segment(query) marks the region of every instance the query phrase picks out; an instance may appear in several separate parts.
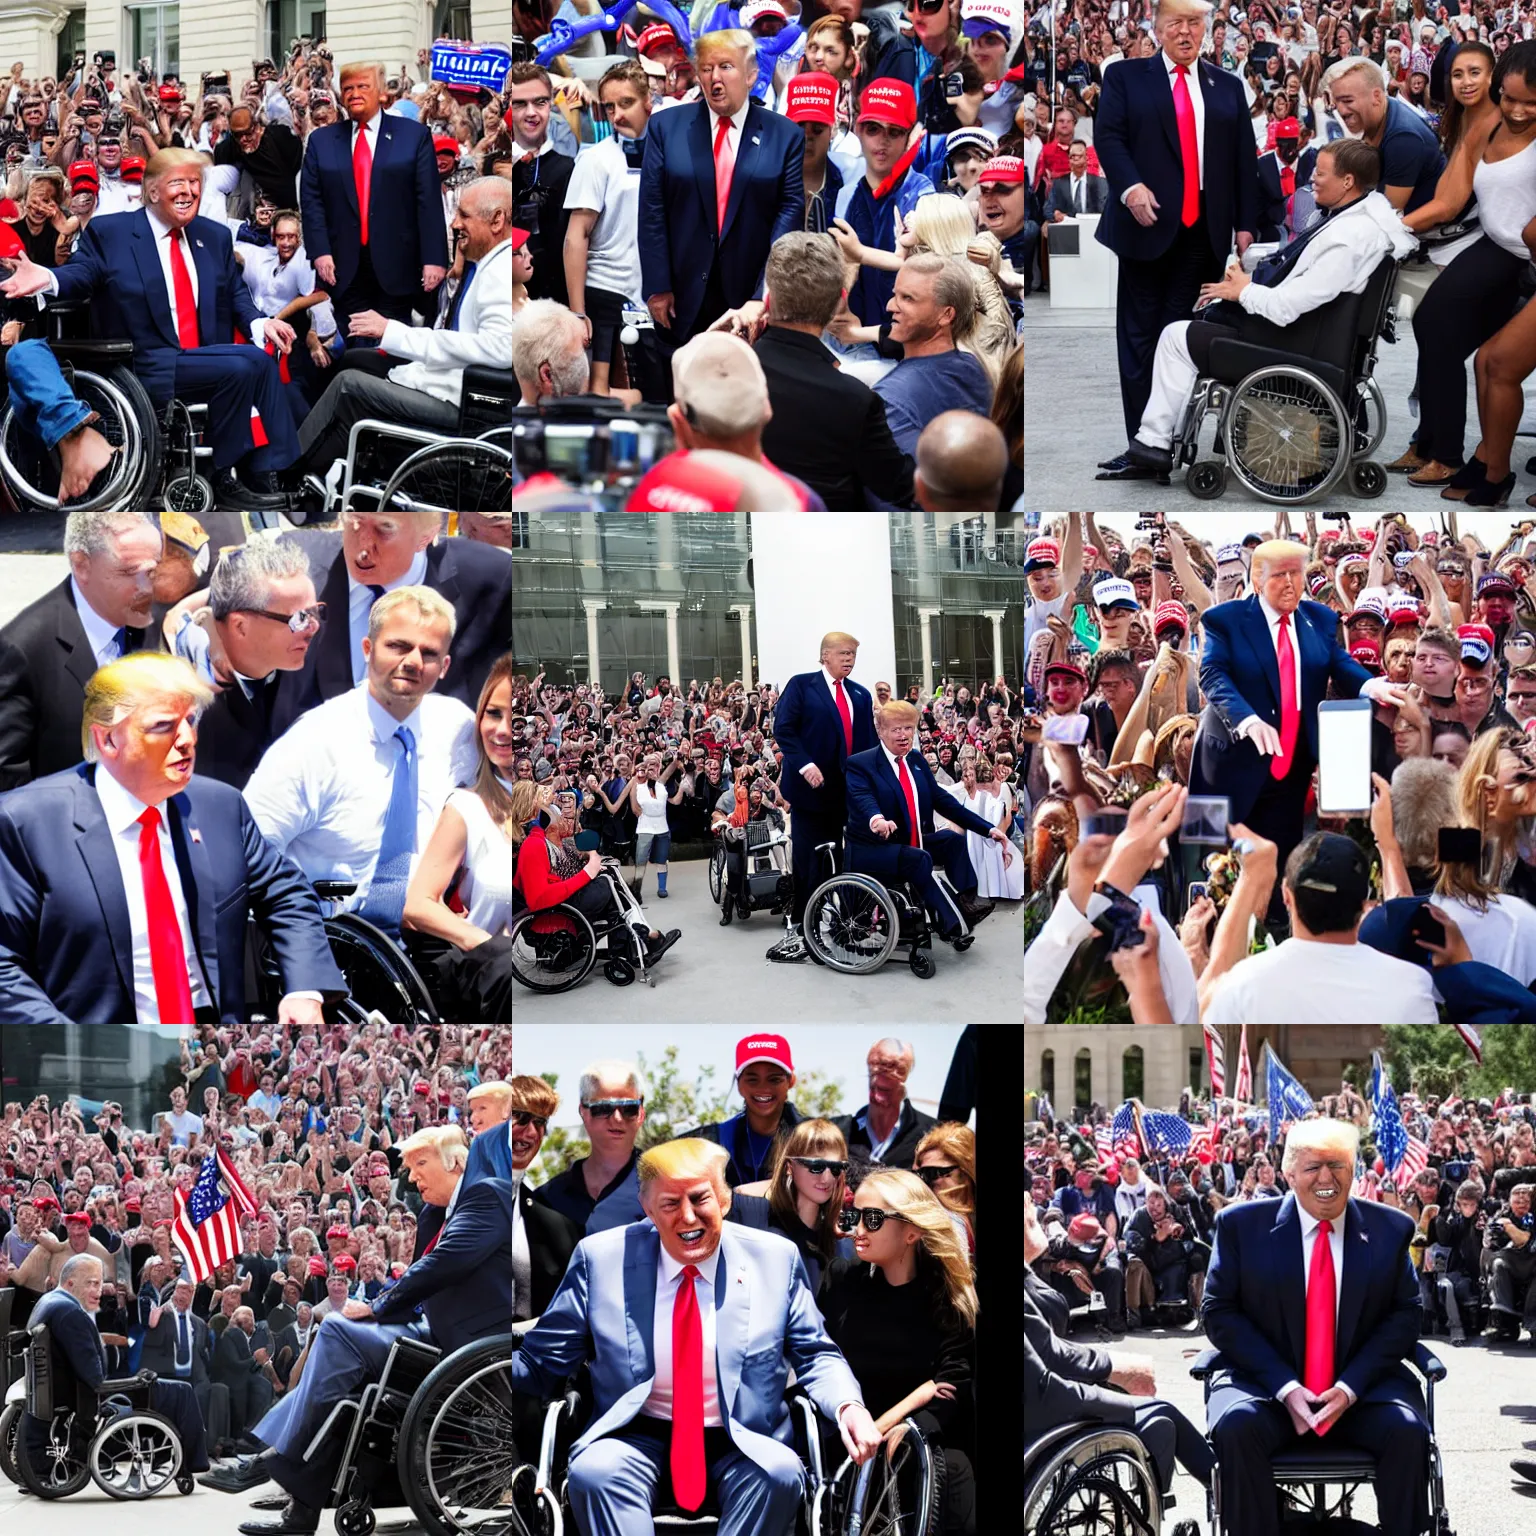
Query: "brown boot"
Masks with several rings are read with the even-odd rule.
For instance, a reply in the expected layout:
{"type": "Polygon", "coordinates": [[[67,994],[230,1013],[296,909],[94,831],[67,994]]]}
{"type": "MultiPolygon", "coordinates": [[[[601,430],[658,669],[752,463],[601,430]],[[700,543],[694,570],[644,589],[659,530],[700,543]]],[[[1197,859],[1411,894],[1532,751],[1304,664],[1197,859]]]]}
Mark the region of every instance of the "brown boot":
{"type": "Polygon", "coordinates": [[[1400,457],[1385,466],[1389,473],[1410,473],[1418,470],[1424,465],[1425,461],[1418,453],[1411,444],[1400,457]]]}

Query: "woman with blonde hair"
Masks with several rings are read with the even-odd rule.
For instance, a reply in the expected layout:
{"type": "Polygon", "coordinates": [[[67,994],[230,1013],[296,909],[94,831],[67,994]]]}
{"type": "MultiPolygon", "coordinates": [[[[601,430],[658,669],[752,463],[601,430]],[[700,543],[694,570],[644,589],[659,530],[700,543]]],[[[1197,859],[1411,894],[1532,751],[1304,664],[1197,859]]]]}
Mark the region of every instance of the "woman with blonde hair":
{"type": "Polygon", "coordinates": [[[910,1415],[933,1445],[942,1447],[946,1469],[942,1531],[947,1536],[974,1536],[977,1529],[972,1459],[975,1434],[972,1377],[977,1303],[969,1259],[948,1210],[914,1173],[880,1168],[862,1179],[840,1221],[854,1236],[855,1261],[834,1260],[829,1269],[821,1302],[826,1328],[858,1380],[877,1427],[899,1440],[901,1419],[910,1415]]]}
{"type": "Polygon", "coordinates": [[[930,1129],[920,1140],[914,1153],[914,1171],[964,1228],[969,1252],[974,1256],[975,1246],[974,1226],[976,1207],[976,1136],[968,1126],[954,1122],[941,1122],[930,1129]]]}

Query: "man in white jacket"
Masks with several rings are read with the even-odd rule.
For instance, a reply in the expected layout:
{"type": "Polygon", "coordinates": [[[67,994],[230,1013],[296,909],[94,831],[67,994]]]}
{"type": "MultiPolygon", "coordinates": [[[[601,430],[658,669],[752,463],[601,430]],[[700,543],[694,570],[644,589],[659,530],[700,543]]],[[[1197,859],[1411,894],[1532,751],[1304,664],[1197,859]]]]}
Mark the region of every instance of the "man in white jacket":
{"type": "Polygon", "coordinates": [[[1399,214],[1379,191],[1380,154],[1364,140],[1342,139],[1320,147],[1314,174],[1314,192],[1322,217],[1249,275],[1234,260],[1220,282],[1203,285],[1201,301],[1227,301],[1194,319],[1165,326],[1157,344],[1151,393],[1139,427],[1126,450],[1132,465],[1166,474],[1171,470],[1171,438],[1216,338],[1235,337],[1306,354],[1310,344],[1298,331],[1293,349],[1274,334],[1344,293],[1362,293],[1378,264],[1388,255],[1400,260],[1414,249],[1417,238],[1404,227],[1399,214]]]}

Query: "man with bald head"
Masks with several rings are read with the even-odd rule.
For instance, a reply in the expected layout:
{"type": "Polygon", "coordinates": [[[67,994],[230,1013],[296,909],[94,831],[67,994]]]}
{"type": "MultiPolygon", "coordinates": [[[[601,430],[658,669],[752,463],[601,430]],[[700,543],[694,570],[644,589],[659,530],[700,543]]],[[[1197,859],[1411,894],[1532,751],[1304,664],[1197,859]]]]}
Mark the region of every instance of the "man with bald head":
{"type": "Polygon", "coordinates": [[[1007,445],[999,428],[988,418],[968,410],[949,410],[935,417],[920,433],[916,447],[917,464],[914,485],[918,505],[929,511],[969,511],[999,509],[1007,466],[1007,445]]]}
{"type": "Polygon", "coordinates": [[[889,1036],[874,1043],[867,1054],[868,1103],[852,1115],[836,1117],[834,1121],[844,1133],[850,1153],[858,1152],[870,1160],[890,1168],[911,1169],[919,1141],[937,1123],[934,1118],[916,1110],[907,1097],[907,1082],[916,1059],[912,1044],[889,1036]]]}

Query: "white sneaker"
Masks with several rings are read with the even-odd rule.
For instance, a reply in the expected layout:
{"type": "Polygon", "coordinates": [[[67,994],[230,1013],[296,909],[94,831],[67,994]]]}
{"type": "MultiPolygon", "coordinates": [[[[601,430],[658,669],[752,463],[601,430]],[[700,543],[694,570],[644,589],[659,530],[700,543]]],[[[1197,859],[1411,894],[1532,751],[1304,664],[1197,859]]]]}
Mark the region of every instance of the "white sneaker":
{"type": "Polygon", "coordinates": [[[790,924],[786,926],[785,936],[766,952],[766,956],[769,960],[784,963],[795,963],[809,958],[809,951],[798,926],[790,924]]]}

